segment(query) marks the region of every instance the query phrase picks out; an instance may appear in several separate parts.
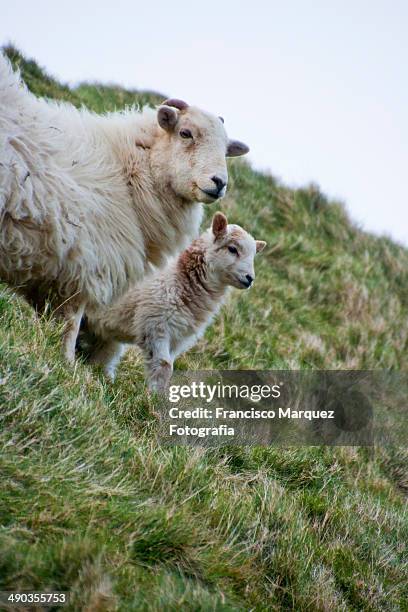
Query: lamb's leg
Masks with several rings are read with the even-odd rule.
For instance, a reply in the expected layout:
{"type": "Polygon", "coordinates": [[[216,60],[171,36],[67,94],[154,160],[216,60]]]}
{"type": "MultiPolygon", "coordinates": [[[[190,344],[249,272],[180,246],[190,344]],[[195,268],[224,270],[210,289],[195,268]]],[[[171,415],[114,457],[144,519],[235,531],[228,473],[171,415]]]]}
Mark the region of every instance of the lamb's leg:
{"type": "Polygon", "coordinates": [[[75,359],[75,347],[81,321],[85,308],[85,302],[77,299],[68,300],[56,313],[56,315],[64,320],[64,327],[62,343],[63,345],[63,354],[66,360],[70,363],[74,363],[75,359]]]}
{"type": "Polygon", "coordinates": [[[155,391],[160,393],[164,393],[169,383],[173,369],[173,361],[170,355],[169,341],[166,339],[160,339],[152,342],[146,358],[146,363],[145,363],[149,389],[151,391],[155,391]]]}
{"type": "Polygon", "coordinates": [[[114,340],[108,340],[98,347],[98,348],[92,355],[89,361],[92,364],[99,364],[103,365],[105,375],[113,381],[115,377],[117,365],[118,365],[127,347],[123,344],[114,340]]]}

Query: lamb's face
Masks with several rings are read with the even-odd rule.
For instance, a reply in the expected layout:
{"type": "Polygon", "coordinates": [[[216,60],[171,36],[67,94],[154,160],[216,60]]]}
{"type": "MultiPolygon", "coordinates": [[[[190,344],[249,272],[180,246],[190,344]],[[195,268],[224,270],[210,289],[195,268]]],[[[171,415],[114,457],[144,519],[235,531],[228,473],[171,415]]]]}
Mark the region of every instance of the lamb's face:
{"type": "Polygon", "coordinates": [[[223,284],[235,287],[241,289],[246,289],[250,287],[255,279],[254,260],[256,254],[263,250],[266,244],[264,241],[255,240],[254,238],[238,225],[228,225],[226,217],[221,213],[216,213],[213,219],[211,242],[206,255],[206,259],[211,275],[223,284]]]}
{"type": "Polygon", "coordinates": [[[158,108],[158,122],[161,129],[154,144],[152,154],[152,169],[158,180],[164,181],[176,195],[190,202],[198,202],[211,203],[225,195],[228,179],[226,156],[244,155],[249,150],[247,146],[237,141],[230,141],[227,136],[222,119],[193,107],[179,100],[169,100],[158,108]]]}

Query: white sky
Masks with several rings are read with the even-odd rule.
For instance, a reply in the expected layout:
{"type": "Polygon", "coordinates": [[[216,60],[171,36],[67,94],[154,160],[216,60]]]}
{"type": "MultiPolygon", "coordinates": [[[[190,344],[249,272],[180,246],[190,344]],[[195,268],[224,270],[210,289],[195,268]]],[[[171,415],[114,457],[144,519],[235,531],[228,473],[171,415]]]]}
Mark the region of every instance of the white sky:
{"type": "Polygon", "coordinates": [[[62,81],[73,84],[82,80],[114,82],[130,87],[153,89],[198,105],[224,116],[229,134],[248,143],[251,148],[250,158],[256,167],[269,170],[287,184],[300,185],[313,181],[328,195],[344,201],[353,219],[369,230],[388,234],[408,246],[408,2],[401,0],[296,0],[264,1],[214,0],[186,1],[76,0],[3,1],[0,16],[0,45],[11,41],[62,81]]]}

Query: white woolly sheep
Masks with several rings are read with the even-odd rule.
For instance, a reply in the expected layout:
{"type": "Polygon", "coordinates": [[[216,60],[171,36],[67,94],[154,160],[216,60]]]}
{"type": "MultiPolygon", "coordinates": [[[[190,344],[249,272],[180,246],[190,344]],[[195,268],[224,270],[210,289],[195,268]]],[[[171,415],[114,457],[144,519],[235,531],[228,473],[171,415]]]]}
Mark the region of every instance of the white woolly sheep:
{"type": "Polygon", "coordinates": [[[92,358],[93,363],[103,364],[106,375],[114,379],[116,367],[125,349],[125,343],[136,344],[143,351],[150,390],[164,391],[170,379],[174,360],[179,354],[192,346],[202,335],[221,305],[230,286],[242,289],[250,287],[255,277],[254,268],[254,256],[264,248],[266,243],[252,238],[247,232],[237,225],[229,225],[225,216],[218,211],[213,218],[212,227],[164,268],[131,289],[111,307],[103,309],[93,323],[104,342],[92,358]]]}
{"type": "Polygon", "coordinates": [[[38,99],[28,91],[5,57],[0,54],[0,279],[17,288],[35,305],[45,300],[47,292],[51,295],[56,312],[65,320],[64,351],[68,360],[74,360],[76,338],[83,313],[110,304],[143,277],[150,264],[160,265],[168,255],[178,252],[197,236],[202,214],[202,203],[211,203],[224,195],[227,183],[226,156],[242,155],[248,151],[247,146],[237,141],[229,141],[221,119],[179,100],[168,100],[156,109],[131,110],[99,116],[84,109],[78,110],[71,105],[38,99]]]}

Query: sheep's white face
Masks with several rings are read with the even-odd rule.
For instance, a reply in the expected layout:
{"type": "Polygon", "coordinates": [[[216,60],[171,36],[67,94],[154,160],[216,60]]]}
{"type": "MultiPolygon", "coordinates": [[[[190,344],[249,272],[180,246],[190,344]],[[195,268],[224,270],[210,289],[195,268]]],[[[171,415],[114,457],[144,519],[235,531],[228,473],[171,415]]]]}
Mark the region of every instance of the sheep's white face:
{"type": "Polygon", "coordinates": [[[265,247],[266,243],[255,239],[240,226],[232,224],[228,225],[227,219],[223,214],[218,212],[214,216],[210,233],[210,244],[206,252],[206,260],[212,278],[224,285],[232,286],[241,289],[246,289],[250,287],[255,279],[254,262],[255,255],[265,247]]]}
{"type": "Polygon", "coordinates": [[[151,157],[152,170],[156,180],[176,194],[189,202],[198,202],[211,203],[225,195],[228,179],[226,156],[244,155],[249,150],[247,146],[237,141],[230,141],[227,136],[222,119],[191,106],[179,100],[169,100],[158,108],[158,121],[160,130],[152,148],[151,157]]]}

